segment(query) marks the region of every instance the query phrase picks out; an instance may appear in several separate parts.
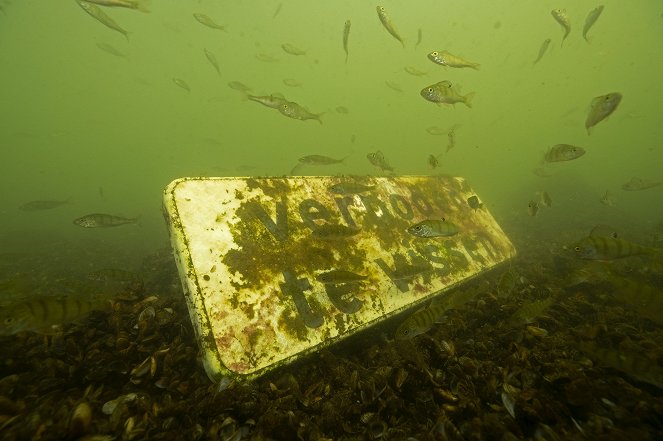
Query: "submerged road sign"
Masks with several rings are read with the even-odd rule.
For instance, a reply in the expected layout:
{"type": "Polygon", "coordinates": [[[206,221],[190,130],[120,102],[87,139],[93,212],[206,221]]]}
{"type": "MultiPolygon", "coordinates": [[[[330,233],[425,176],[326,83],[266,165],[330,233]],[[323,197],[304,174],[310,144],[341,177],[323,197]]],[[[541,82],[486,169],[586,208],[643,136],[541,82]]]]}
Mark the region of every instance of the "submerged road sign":
{"type": "Polygon", "coordinates": [[[466,200],[475,194],[463,178],[438,176],[402,176],[396,177],[187,178],[175,180],[165,189],[164,208],[178,267],[190,313],[204,356],[205,369],[212,380],[217,381],[224,377],[254,378],[333,342],[349,336],[431,297],[514,256],[515,248],[485,208],[473,209],[466,200]],[[407,228],[426,219],[442,219],[457,226],[457,233],[450,236],[426,238],[409,233],[407,228]]]}

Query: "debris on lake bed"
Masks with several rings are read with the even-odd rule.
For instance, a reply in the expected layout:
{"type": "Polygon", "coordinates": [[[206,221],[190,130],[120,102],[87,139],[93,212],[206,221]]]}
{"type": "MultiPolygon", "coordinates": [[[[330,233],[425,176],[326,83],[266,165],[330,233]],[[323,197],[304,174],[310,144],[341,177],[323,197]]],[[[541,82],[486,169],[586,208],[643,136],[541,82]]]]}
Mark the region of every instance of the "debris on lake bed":
{"type": "MultiPolygon", "coordinates": [[[[374,439],[659,439],[663,436],[661,356],[663,333],[658,322],[646,318],[621,295],[622,285],[612,287],[614,277],[629,278],[634,283],[659,283],[663,275],[614,266],[611,278],[584,278],[573,284],[564,279],[587,263],[571,255],[543,262],[551,271],[541,271],[541,250],[522,250],[514,265],[489,273],[457,289],[467,301],[451,303],[425,332],[408,339],[394,339],[397,328],[417,311],[407,311],[377,327],[250,382],[227,379],[213,385],[206,376],[172,259],[167,252],[147,258],[140,275],[145,284],[120,287],[106,310],[92,311],[88,317],[64,325],[58,333],[23,332],[0,337],[3,358],[0,367],[0,429],[3,439],[144,439],[148,437],[168,439],[326,439],[345,440],[374,439]],[[506,270],[520,282],[507,291],[497,289],[506,270]],[[525,320],[518,320],[524,310],[530,311],[525,320]],[[545,302],[546,308],[532,308],[545,302]]],[[[353,273],[335,270],[320,275],[349,275],[353,273]]]]}

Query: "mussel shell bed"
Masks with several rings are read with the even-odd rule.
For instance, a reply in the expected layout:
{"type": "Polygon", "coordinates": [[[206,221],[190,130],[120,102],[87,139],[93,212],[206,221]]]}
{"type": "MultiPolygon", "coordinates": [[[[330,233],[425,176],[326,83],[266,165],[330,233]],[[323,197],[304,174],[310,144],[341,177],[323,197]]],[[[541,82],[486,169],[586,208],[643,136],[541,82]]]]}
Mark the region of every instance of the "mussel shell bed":
{"type": "Polygon", "coordinates": [[[409,340],[393,340],[394,332],[404,317],[397,317],[374,329],[341,342],[249,383],[225,378],[221,385],[210,383],[199,360],[199,351],[173,264],[144,265],[143,285],[120,288],[113,309],[64,326],[57,334],[44,335],[28,332],[0,337],[0,438],[4,440],[40,439],[123,440],[155,439],[218,440],[395,440],[530,439],[561,440],[612,439],[663,439],[663,385],[644,374],[606,366],[578,341],[589,341],[594,346],[639,353],[654,366],[663,364],[663,333],[660,326],[606,295],[606,283],[585,283],[566,289],[543,316],[527,324],[509,325],[509,318],[524,302],[538,300],[550,286],[563,287],[574,262],[550,258],[541,263],[542,250],[522,250],[510,268],[523,280],[507,299],[496,294],[500,273],[490,273],[467,284],[462,289],[475,289],[477,297],[451,312],[428,332],[409,340]],[[541,271],[542,264],[557,271],[541,271]]]}

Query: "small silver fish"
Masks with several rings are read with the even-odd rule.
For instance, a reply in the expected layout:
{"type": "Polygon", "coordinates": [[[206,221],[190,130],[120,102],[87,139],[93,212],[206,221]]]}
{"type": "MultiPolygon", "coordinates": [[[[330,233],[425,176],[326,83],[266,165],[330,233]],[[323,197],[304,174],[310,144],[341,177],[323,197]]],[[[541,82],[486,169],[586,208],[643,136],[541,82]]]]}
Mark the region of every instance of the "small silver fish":
{"type": "Polygon", "coordinates": [[[621,186],[622,190],[629,191],[639,191],[649,189],[661,185],[663,182],[659,181],[655,181],[636,177],[632,177],[631,180],[621,186]]]}
{"type": "Polygon", "coordinates": [[[329,187],[329,191],[336,194],[343,195],[351,195],[364,193],[373,190],[375,187],[375,185],[365,185],[357,183],[349,182],[340,183],[334,184],[329,187]]]}
{"type": "Polygon", "coordinates": [[[423,33],[421,28],[419,28],[418,31],[417,41],[415,45],[415,48],[417,48],[420,44],[422,41],[423,33]]]}
{"type": "Polygon", "coordinates": [[[212,19],[208,16],[204,14],[200,13],[194,13],[193,16],[197,21],[207,27],[214,29],[221,30],[225,30],[225,27],[218,24],[212,19]]]}
{"type": "Polygon", "coordinates": [[[205,48],[204,53],[207,59],[217,72],[218,75],[221,75],[220,68],[217,60],[215,56],[212,52],[205,48]]]}
{"type": "Polygon", "coordinates": [[[284,101],[278,108],[279,112],[283,115],[293,119],[301,120],[301,121],[313,119],[317,120],[321,125],[322,123],[321,117],[323,113],[315,114],[310,112],[302,106],[294,102],[288,101],[284,101]]]}
{"type": "Polygon", "coordinates": [[[591,108],[589,113],[585,122],[585,126],[589,134],[590,132],[590,128],[594,126],[612,114],[616,110],[622,99],[621,93],[613,92],[593,99],[590,105],[591,108]]]}
{"type": "Polygon", "coordinates": [[[387,31],[396,39],[402,44],[403,48],[405,47],[405,42],[399,34],[390,18],[388,16],[384,7],[382,6],[377,6],[376,8],[378,16],[382,24],[387,31]]]}
{"type": "Polygon", "coordinates": [[[289,87],[300,87],[302,86],[302,82],[292,78],[287,78],[282,81],[284,85],[288,86],[289,87]]]}
{"type": "Polygon", "coordinates": [[[75,0],[83,10],[98,21],[103,24],[109,28],[114,30],[124,35],[127,40],[129,33],[120,26],[110,17],[106,14],[97,6],[84,0],[75,0]]]}
{"type": "Polygon", "coordinates": [[[316,280],[322,283],[327,284],[355,283],[363,281],[367,279],[367,276],[359,274],[344,270],[331,270],[317,275],[316,280]]]}
{"type": "Polygon", "coordinates": [[[306,52],[298,48],[291,44],[286,43],[281,45],[282,48],[286,53],[297,56],[301,56],[306,55],[306,52]]]}
{"type": "Polygon", "coordinates": [[[191,90],[189,86],[184,80],[177,78],[173,78],[173,82],[179,87],[187,91],[187,92],[191,92],[191,90]]]}
{"type": "Polygon", "coordinates": [[[534,60],[533,64],[537,64],[539,62],[546,52],[551,42],[551,38],[547,38],[549,39],[544,40],[539,50],[538,57],[534,60]]]}
{"type": "Polygon", "coordinates": [[[547,162],[556,162],[573,160],[579,158],[585,154],[585,150],[581,147],[571,145],[567,144],[558,144],[551,147],[545,154],[544,159],[547,162]]]}
{"type": "Polygon", "coordinates": [[[404,69],[405,71],[411,75],[416,76],[424,76],[428,74],[427,72],[423,71],[420,70],[411,66],[406,66],[404,69]]]}
{"type": "Polygon", "coordinates": [[[329,165],[341,163],[345,161],[346,157],[339,159],[337,159],[322,155],[308,155],[301,157],[297,160],[301,163],[309,165],[329,165]]]}
{"type": "Polygon", "coordinates": [[[228,83],[229,87],[235,90],[246,93],[251,91],[252,89],[248,86],[238,81],[232,81],[228,83]]]}
{"type": "Polygon", "coordinates": [[[138,10],[142,12],[150,12],[146,5],[147,1],[145,0],[84,0],[88,2],[96,4],[101,6],[112,7],[121,7],[125,8],[138,10]]]}
{"type": "Polygon", "coordinates": [[[412,225],[405,230],[414,236],[427,238],[442,237],[447,237],[456,235],[459,231],[459,227],[453,223],[443,218],[441,219],[427,219],[412,225]]]}
{"type": "Polygon", "coordinates": [[[567,14],[565,9],[554,9],[550,12],[554,18],[563,28],[565,32],[562,41],[562,46],[564,41],[568,36],[571,30],[570,22],[567,14]]]}
{"type": "Polygon", "coordinates": [[[65,200],[37,200],[28,202],[21,205],[19,209],[23,211],[38,211],[54,209],[63,205],[69,203],[69,199],[65,200]]]}
{"type": "Polygon", "coordinates": [[[348,18],[348,20],[346,20],[344,24],[343,37],[343,47],[346,54],[345,62],[347,63],[349,55],[348,44],[349,37],[351,26],[351,22],[348,18]]]}
{"type": "Polygon", "coordinates": [[[420,95],[426,100],[440,105],[445,104],[454,105],[460,102],[464,104],[469,108],[472,108],[472,100],[475,94],[473,91],[464,96],[457,93],[450,81],[444,80],[432,85],[427,86],[420,91],[420,95]]]}
{"type": "Polygon", "coordinates": [[[128,224],[135,224],[138,222],[138,218],[127,218],[106,214],[98,213],[94,213],[75,219],[73,223],[84,228],[115,227],[128,224]]]}
{"type": "Polygon", "coordinates": [[[452,54],[447,51],[432,51],[427,55],[430,60],[437,64],[448,67],[459,68],[464,68],[468,67],[479,71],[480,64],[478,63],[468,61],[458,56],[452,54]]]}
{"type": "Polygon", "coordinates": [[[95,45],[99,48],[99,49],[107,53],[117,57],[123,58],[127,58],[125,54],[121,52],[111,45],[103,42],[100,42],[95,45]]]}
{"type": "Polygon", "coordinates": [[[266,96],[256,96],[247,94],[248,99],[259,103],[267,107],[277,109],[287,101],[282,95],[278,94],[274,94],[266,96]]]}
{"type": "Polygon", "coordinates": [[[588,43],[589,41],[587,34],[592,27],[598,19],[603,11],[605,5],[600,5],[591,11],[590,11],[586,19],[583,29],[583,37],[588,43]]]}

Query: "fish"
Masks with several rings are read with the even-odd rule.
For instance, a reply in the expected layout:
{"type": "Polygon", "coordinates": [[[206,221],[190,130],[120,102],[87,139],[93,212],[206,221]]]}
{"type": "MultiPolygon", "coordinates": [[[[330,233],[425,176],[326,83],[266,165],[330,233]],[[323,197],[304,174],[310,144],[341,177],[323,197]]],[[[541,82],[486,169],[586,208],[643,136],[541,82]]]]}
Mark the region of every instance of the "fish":
{"type": "Polygon", "coordinates": [[[343,163],[347,157],[339,159],[335,159],[327,156],[321,155],[307,155],[302,157],[297,160],[301,163],[309,165],[329,165],[334,164],[343,163]]]}
{"type": "Polygon", "coordinates": [[[289,87],[301,87],[302,85],[302,83],[296,79],[288,78],[282,81],[284,85],[288,86],[289,87]]]}
{"type": "Polygon", "coordinates": [[[179,78],[173,78],[173,82],[179,87],[185,90],[190,93],[191,91],[190,86],[183,80],[179,78]]]}
{"type": "Polygon", "coordinates": [[[84,0],[89,3],[93,3],[97,5],[109,7],[121,7],[131,9],[138,10],[145,13],[150,12],[146,5],[147,1],[145,0],[84,0]]]}
{"type": "Polygon", "coordinates": [[[8,305],[0,309],[0,335],[11,335],[23,332],[34,332],[46,334],[53,333],[55,326],[63,325],[84,317],[94,310],[104,310],[110,308],[110,302],[97,297],[67,295],[63,296],[42,296],[8,305]]]}
{"type": "Polygon", "coordinates": [[[343,35],[343,48],[346,54],[345,63],[347,64],[348,59],[349,55],[348,43],[351,26],[351,22],[349,18],[348,20],[346,20],[344,24],[343,35]]]}
{"type": "Polygon", "coordinates": [[[201,13],[194,13],[193,16],[198,22],[207,27],[214,29],[221,30],[225,30],[225,26],[222,26],[216,23],[213,19],[206,15],[201,13]]]}
{"type": "Polygon", "coordinates": [[[530,200],[528,204],[528,212],[529,216],[533,217],[537,215],[539,208],[539,206],[537,202],[532,200],[530,200]]]}
{"type": "Polygon", "coordinates": [[[423,35],[422,30],[420,27],[418,30],[417,41],[415,45],[415,48],[417,48],[420,44],[422,40],[423,35]]]}
{"type": "Polygon", "coordinates": [[[471,62],[460,57],[452,54],[447,51],[432,51],[427,55],[430,60],[435,63],[443,66],[457,68],[464,68],[468,67],[479,71],[480,63],[471,62]]]}
{"type": "Polygon", "coordinates": [[[217,60],[215,56],[212,52],[205,48],[204,53],[207,59],[217,72],[218,75],[221,75],[220,68],[217,60]]]}
{"type": "Polygon", "coordinates": [[[475,94],[474,91],[464,96],[457,93],[452,86],[451,82],[444,80],[424,88],[420,91],[420,95],[425,99],[438,105],[445,104],[455,105],[456,103],[461,102],[469,108],[472,108],[472,100],[475,94]]]}
{"type": "Polygon", "coordinates": [[[129,33],[125,30],[119,25],[110,17],[106,14],[96,5],[88,2],[84,0],[75,0],[83,10],[98,21],[103,24],[109,28],[118,32],[124,35],[127,41],[129,33]]]}
{"type": "Polygon", "coordinates": [[[541,316],[556,300],[556,296],[550,296],[548,298],[531,302],[526,302],[512,314],[508,321],[513,326],[532,323],[536,318],[541,316]]]}
{"type": "Polygon", "coordinates": [[[279,3],[276,8],[273,14],[272,18],[274,19],[280,12],[282,8],[283,4],[281,3],[279,3]]]}
{"type": "Polygon", "coordinates": [[[316,227],[312,232],[312,236],[320,240],[332,240],[330,241],[345,239],[349,238],[358,234],[361,230],[360,228],[347,226],[338,224],[325,224],[316,227]]]}
{"type": "Polygon", "coordinates": [[[411,66],[407,66],[403,68],[405,69],[404,70],[411,75],[416,76],[424,76],[428,74],[427,72],[423,71],[420,70],[411,66]]]}
{"type": "Polygon", "coordinates": [[[337,106],[335,109],[337,113],[344,114],[349,114],[349,111],[347,107],[343,106],[337,106]]]}
{"type": "Polygon", "coordinates": [[[517,283],[517,275],[512,269],[508,269],[501,275],[498,281],[497,288],[497,294],[499,298],[505,298],[509,296],[513,291],[517,283]]]}
{"type": "Polygon", "coordinates": [[[662,184],[662,181],[656,181],[640,178],[634,177],[626,183],[621,185],[622,190],[629,191],[639,191],[648,189],[656,187],[662,184]]]}
{"type": "Polygon", "coordinates": [[[588,43],[589,41],[587,34],[592,27],[598,19],[603,11],[605,5],[600,5],[588,13],[588,17],[587,15],[583,29],[583,37],[588,43]]]}
{"type": "Polygon", "coordinates": [[[540,197],[540,205],[549,208],[552,206],[552,200],[549,194],[545,191],[542,191],[539,193],[540,197]]]}
{"type": "Polygon", "coordinates": [[[549,46],[552,40],[549,38],[545,40],[544,40],[539,50],[537,58],[534,60],[533,64],[537,64],[542,58],[548,49],[549,46]]]}
{"type": "Polygon", "coordinates": [[[277,108],[281,114],[290,118],[299,120],[303,121],[306,120],[313,119],[317,120],[321,125],[322,123],[321,117],[323,113],[315,114],[310,112],[302,106],[294,102],[288,101],[286,100],[277,108]]]}
{"type": "Polygon", "coordinates": [[[447,303],[440,301],[433,301],[430,306],[420,309],[412,314],[400,324],[395,333],[395,339],[400,340],[410,339],[427,332],[432,328],[435,323],[441,322],[444,314],[448,309],[447,303]]]}
{"type": "Polygon", "coordinates": [[[603,205],[611,207],[615,205],[614,199],[612,196],[611,192],[608,190],[606,190],[602,197],[601,195],[600,201],[603,205]]]}
{"type": "Polygon", "coordinates": [[[23,211],[37,211],[48,210],[56,208],[69,203],[69,199],[64,200],[36,200],[25,203],[18,207],[23,211]]]}
{"type": "Polygon", "coordinates": [[[330,284],[353,283],[360,282],[366,280],[367,276],[343,270],[331,270],[326,272],[321,273],[316,276],[316,280],[324,284],[330,284]]]}
{"type": "Polygon", "coordinates": [[[655,360],[631,350],[621,348],[618,350],[598,346],[596,343],[588,341],[580,341],[577,346],[590,357],[602,365],[622,372],[635,380],[647,383],[663,389],[663,369],[657,364],[655,360]]]}
{"type": "Polygon", "coordinates": [[[274,63],[280,61],[279,58],[277,58],[269,54],[263,53],[256,53],[255,58],[260,61],[270,63],[274,63]]]}
{"type": "Polygon", "coordinates": [[[451,127],[447,133],[448,142],[446,151],[448,152],[450,150],[455,147],[456,143],[456,137],[455,133],[456,129],[460,127],[460,124],[456,124],[451,127]]]}
{"type": "Polygon", "coordinates": [[[259,96],[247,94],[247,98],[271,109],[277,109],[287,101],[281,94],[275,93],[276,94],[269,95],[259,96]]]}
{"type": "Polygon", "coordinates": [[[590,128],[594,126],[612,114],[616,110],[622,99],[622,94],[618,92],[615,92],[593,98],[590,104],[590,110],[585,122],[585,127],[588,133],[590,133],[590,128]]]}
{"type": "Polygon", "coordinates": [[[437,168],[439,165],[439,161],[438,156],[436,156],[432,154],[430,154],[427,161],[430,168],[433,169],[437,168]]]}
{"type": "Polygon", "coordinates": [[[405,48],[405,43],[399,34],[390,18],[388,16],[384,7],[378,5],[376,8],[378,16],[382,24],[387,31],[397,40],[402,44],[403,48],[405,48]]]}
{"type": "Polygon", "coordinates": [[[425,129],[430,134],[436,136],[440,136],[448,133],[446,129],[436,126],[431,126],[425,129]]]}
{"type": "Polygon", "coordinates": [[[458,234],[459,230],[458,226],[452,222],[445,219],[444,217],[440,219],[427,219],[409,226],[406,231],[414,236],[426,238],[445,237],[449,237],[458,234]]]}
{"type": "Polygon", "coordinates": [[[377,186],[373,185],[364,185],[359,183],[347,182],[343,182],[341,183],[333,184],[328,188],[331,193],[342,195],[352,195],[359,194],[371,191],[377,186]]]}
{"type": "Polygon", "coordinates": [[[578,158],[582,156],[586,153],[582,147],[566,144],[556,144],[549,149],[546,153],[543,159],[547,162],[557,162],[573,160],[578,158]]]}
{"type": "Polygon", "coordinates": [[[433,266],[429,264],[416,264],[414,265],[410,265],[399,267],[395,270],[390,273],[389,277],[393,280],[408,280],[416,277],[420,275],[434,270],[433,266]]]}
{"type": "Polygon", "coordinates": [[[111,55],[123,58],[127,58],[125,54],[121,52],[114,47],[109,44],[102,42],[96,43],[96,45],[100,50],[101,50],[111,55]]]}
{"type": "Polygon", "coordinates": [[[596,260],[605,261],[638,255],[647,255],[656,253],[655,249],[639,245],[620,238],[614,233],[608,233],[608,230],[603,226],[598,226],[591,230],[589,235],[578,242],[572,247],[577,258],[588,260],[596,260]]]}
{"type": "Polygon", "coordinates": [[[367,158],[372,165],[379,168],[383,171],[387,171],[392,172],[394,171],[393,167],[390,165],[380,150],[372,153],[367,153],[367,158]]]}
{"type": "Polygon", "coordinates": [[[477,195],[473,195],[467,198],[467,202],[470,207],[471,208],[475,210],[483,208],[484,204],[480,202],[478,197],[477,195]]]}
{"type": "Polygon", "coordinates": [[[392,81],[385,81],[385,84],[390,88],[395,91],[399,92],[403,92],[403,91],[400,85],[392,81]]]}
{"type": "Polygon", "coordinates": [[[301,56],[306,55],[306,52],[298,48],[291,44],[286,43],[281,45],[281,47],[286,53],[297,56],[301,56]]]}
{"type": "Polygon", "coordinates": [[[238,81],[232,81],[228,83],[228,86],[233,89],[236,90],[246,93],[250,92],[252,89],[248,86],[238,81]]]}
{"type": "Polygon", "coordinates": [[[563,28],[565,32],[562,39],[562,46],[564,41],[568,36],[571,31],[571,28],[569,19],[565,9],[552,9],[551,13],[553,17],[563,28]]]}
{"type": "Polygon", "coordinates": [[[138,275],[131,271],[115,268],[103,268],[92,272],[88,274],[88,278],[95,281],[106,282],[112,281],[113,282],[127,282],[139,280],[138,275]]]}
{"type": "Polygon", "coordinates": [[[288,101],[281,95],[279,94],[274,94],[266,96],[257,96],[246,94],[248,99],[259,103],[267,107],[277,109],[283,104],[288,101]]]}
{"type": "Polygon", "coordinates": [[[115,227],[128,224],[134,224],[138,223],[138,218],[126,218],[113,215],[98,213],[92,213],[76,219],[74,219],[73,223],[81,227],[88,228],[98,228],[115,227]]]}

